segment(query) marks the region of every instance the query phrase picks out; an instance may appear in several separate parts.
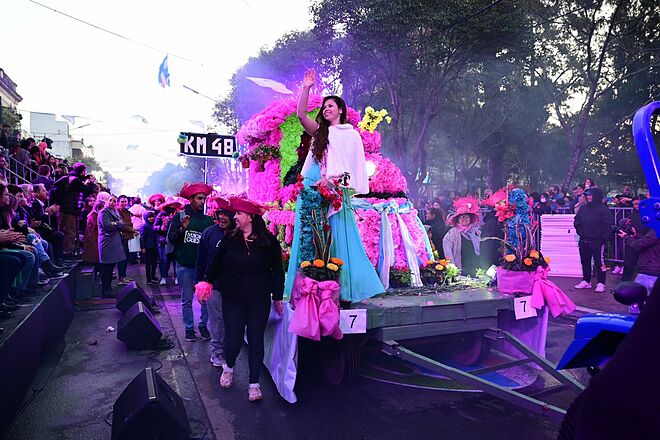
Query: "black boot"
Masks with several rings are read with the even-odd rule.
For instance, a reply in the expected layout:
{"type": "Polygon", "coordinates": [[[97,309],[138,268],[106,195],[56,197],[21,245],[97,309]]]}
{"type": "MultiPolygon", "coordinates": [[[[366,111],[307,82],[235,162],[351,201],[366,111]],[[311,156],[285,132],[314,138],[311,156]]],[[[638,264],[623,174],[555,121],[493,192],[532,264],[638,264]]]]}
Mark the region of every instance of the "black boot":
{"type": "Polygon", "coordinates": [[[58,266],[57,266],[49,259],[50,260],[45,260],[42,264],[42,268],[47,275],[50,274],[58,273],[62,272],[66,268],[58,266]]]}

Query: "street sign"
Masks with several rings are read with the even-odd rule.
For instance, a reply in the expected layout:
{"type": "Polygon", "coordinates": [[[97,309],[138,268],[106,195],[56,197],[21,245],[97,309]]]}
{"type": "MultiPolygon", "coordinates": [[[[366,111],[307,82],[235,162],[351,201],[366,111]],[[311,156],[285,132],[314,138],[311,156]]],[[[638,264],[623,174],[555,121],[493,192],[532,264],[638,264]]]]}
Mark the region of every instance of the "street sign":
{"type": "Polygon", "coordinates": [[[236,140],[234,136],[213,134],[185,133],[181,133],[181,139],[185,138],[186,142],[180,143],[180,153],[187,156],[191,156],[209,158],[231,158],[235,151],[237,151],[236,140]]]}

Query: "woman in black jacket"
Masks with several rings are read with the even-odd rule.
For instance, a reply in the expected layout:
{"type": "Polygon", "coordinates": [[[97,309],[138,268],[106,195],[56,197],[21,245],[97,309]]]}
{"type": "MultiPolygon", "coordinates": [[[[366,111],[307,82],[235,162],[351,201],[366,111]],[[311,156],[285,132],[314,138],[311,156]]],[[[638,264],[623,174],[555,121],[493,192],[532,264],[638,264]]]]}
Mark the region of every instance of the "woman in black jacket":
{"type": "Polygon", "coordinates": [[[284,275],[280,245],[276,238],[268,232],[262,216],[264,209],[257,204],[248,200],[235,198],[230,201],[231,208],[235,211],[236,228],[223,238],[219,246],[217,255],[207,272],[207,280],[213,284],[214,290],[221,292],[223,308],[222,312],[225,328],[225,354],[226,360],[220,380],[220,385],[224,388],[230,388],[233,378],[233,368],[242,345],[246,325],[249,354],[249,382],[248,397],[250,401],[262,400],[262,394],[258,383],[264,356],[264,334],[271,308],[271,296],[278,314],[282,314],[282,301],[284,286],[284,275]]]}

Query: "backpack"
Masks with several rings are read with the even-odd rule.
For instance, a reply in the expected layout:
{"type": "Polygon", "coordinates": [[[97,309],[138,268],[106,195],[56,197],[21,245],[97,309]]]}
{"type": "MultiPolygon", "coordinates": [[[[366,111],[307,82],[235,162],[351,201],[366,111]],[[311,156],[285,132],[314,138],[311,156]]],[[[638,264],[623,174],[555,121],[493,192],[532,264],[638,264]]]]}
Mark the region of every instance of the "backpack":
{"type": "Polygon", "coordinates": [[[49,196],[49,200],[51,205],[56,204],[61,205],[65,199],[68,182],[68,176],[63,176],[54,183],[50,191],[49,196]]]}

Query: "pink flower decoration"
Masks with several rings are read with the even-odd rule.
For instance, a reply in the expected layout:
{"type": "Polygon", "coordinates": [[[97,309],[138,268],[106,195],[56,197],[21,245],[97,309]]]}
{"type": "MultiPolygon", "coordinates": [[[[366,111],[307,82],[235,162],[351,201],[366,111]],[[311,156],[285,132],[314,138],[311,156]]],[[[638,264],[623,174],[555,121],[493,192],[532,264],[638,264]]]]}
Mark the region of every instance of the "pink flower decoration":
{"type": "Polygon", "coordinates": [[[365,153],[377,153],[380,151],[382,143],[382,138],[380,134],[376,131],[372,133],[366,130],[359,129],[362,140],[364,147],[365,153]]]}

